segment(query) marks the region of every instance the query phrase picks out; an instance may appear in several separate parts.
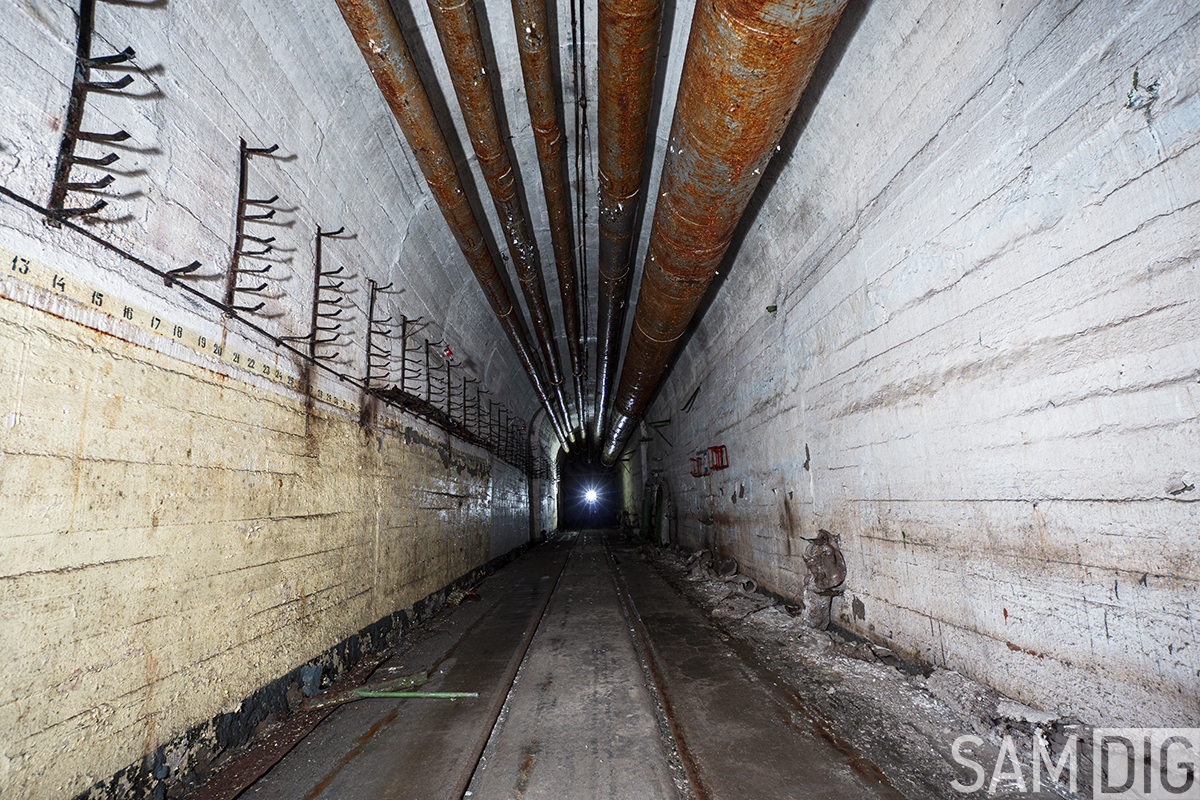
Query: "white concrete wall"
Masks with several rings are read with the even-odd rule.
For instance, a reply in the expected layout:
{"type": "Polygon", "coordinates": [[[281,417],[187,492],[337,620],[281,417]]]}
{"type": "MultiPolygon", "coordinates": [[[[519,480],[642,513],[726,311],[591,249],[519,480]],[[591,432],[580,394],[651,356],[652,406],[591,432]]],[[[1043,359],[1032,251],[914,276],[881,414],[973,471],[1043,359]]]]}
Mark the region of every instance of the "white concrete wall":
{"type": "Polygon", "coordinates": [[[958,669],[1034,705],[1099,723],[1196,725],[1200,720],[1200,644],[1197,640],[1200,442],[1200,276],[1196,232],[1200,227],[1200,21],[1195,4],[1163,2],[983,3],[880,0],[851,6],[782,146],[713,301],[647,416],[671,419],[672,449],[655,440],[650,455],[665,455],[685,542],[719,547],[771,589],[798,597],[803,580],[802,541],[824,527],[839,535],[849,568],[845,599],[834,607],[842,623],[936,664],[958,669]],[[715,443],[728,446],[730,469],[699,480],[688,475],[688,457],[715,443]],[[1143,91],[1127,103],[1135,68],[1143,91]],[[697,386],[702,388],[689,414],[680,410],[697,386]]]}
{"type": "Polygon", "coordinates": [[[530,517],[532,509],[529,479],[519,470],[498,459],[493,458],[490,475],[491,481],[489,506],[491,514],[490,545],[490,557],[495,558],[530,543],[530,517]]]}
{"type": "MultiPolygon", "coordinates": [[[[248,194],[261,198],[279,194],[274,221],[246,226],[246,233],[277,238],[265,307],[256,319],[274,335],[303,335],[309,331],[315,229],[347,228],[344,237],[324,240],[325,267],[346,266],[348,339],[325,352],[342,351],[336,365],[355,376],[363,373],[367,278],[397,290],[382,301],[381,314],[406,315],[430,324],[413,338],[447,339],[468,375],[480,378],[495,397],[526,418],[537,405],[524,374],[485,302],[352,38],[334,3],[286,4],[248,0],[243,3],[191,3],[185,7],[97,3],[93,54],[104,55],[131,45],[137,51],[135,81],[124,93],[89,93],[82,124],[87,131],[127,130],[133,138],[115,147],[81,142],[78,153],[93,157],[115,150],[122,158],[108,170],[78,166],[71,175],[81,181],[111,172],[117,180],[101,195],[71,194],[73,206],[101,196],[111,204],[89,228],[156,266],[173,269],[199,259],[204,266],[193,285],[219,298],[233,246],[240,137],[253,146],[280,145],[276,155],[251,159],[248,194]]],[[[0,94],[8,113],[0,115],[0,176],[6,189],[39,204],[48,200],[70,86],[76,36],[74,3],[48,0],[28,4],[5,1],[0,33],[6,75],[0,94]]],[[[94,254],[79,236],[29,228],[25,215],[5,199],[0,218],[7,244],[27,255],[46,258],[102,288],[137,294],[148,306],[171,309],[190,326],[220,334],[211,314],[119,258],[94,254]]],[[[116,79],[127,70],[96,70],[95,79],[116,79]]]]}
{"type": "MultiPolygon", "coordinates": [[[[83,119],[87,131],[128,130],[130,141],[110,147],[84,142],[80,155],[121,154],[111,170],[76,167],[77,181],[114,173],[107,209],[81,231],[47,226],[25,203],[46,204],[69,91],[76,35],[73,1],[0,2],[0,185],[0,367],[0,653],[8,687],[0,701],[0,797],[73,797],[192,730],[212,746],[210,719],[240,709],[243,698],[357,632],[527,540],[529,499],[521,473],[432,427],[367,401],[354,386],[317,371],[306,394],[293,386],[306,368],[270,338],[308,333],[316,226],[347,231],[324,244],[325,267],[346,266],[345,336],[335,368],[356,378],[364,373],[367,279],[395,285],[381,312],[424,319],[429,337],[448,340],[464,371],[528,419],[534,403],[527,381],[475,283],[333,3],[97,4],[94,56],[136,48],[135,81],[125,94],[89,94],[83,119]],[[277,237],[264,310],[250,318],[266,336],[163,281],[112,247],[163,271],[202,261],[192,287],[219,299],[233,248],[240,136],[254,146],[280,145],[277,156],[252,159],[250,196],[280,195],[276,219],[252,232],[277,237]]],[[[88,205],[95,196],[74,192],[71,205],[88,205]]],[[[93,73],[96,80],[120,78],[119,69],[93,73]]]]}
{"type": "Polygon", "coordinates": [[[553,477],[539,480],[536,493],[538,513],[538,522],[540,526],[534,533],[540,535],[541,530],[546,530],[548,534],[559,529],[558,503],[558,477],[556,472],[553,477]]]}

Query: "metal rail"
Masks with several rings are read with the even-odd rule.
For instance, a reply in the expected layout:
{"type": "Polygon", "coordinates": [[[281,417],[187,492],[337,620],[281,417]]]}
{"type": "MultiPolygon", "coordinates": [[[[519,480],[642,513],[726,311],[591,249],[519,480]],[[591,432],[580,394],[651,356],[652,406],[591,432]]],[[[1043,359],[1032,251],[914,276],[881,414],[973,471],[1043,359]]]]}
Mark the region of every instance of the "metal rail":
{"type": "Polygon", "coordinates": [[[636,644],[649,672],[682,765],[696,800],[709,800],[709,793],[701,777],[694,758],[688,748],[682,727],[679,723],[645,625],[636,609],[607,540],[602,538],[605,552],[609,562],[610,570],[623,613],[635,635],[636,644]]]}
{"type": "Polygon", "coordinates": [[[540,603],[534,615],[523,634],[521,642],[510,661],[502,684],[505,688],[502,692],[498,692],[482,731],[473,746],[470,757],[449,796],[453,800],[463,800],[472,778],[477,770],[487,744],[493,734],[497,722],[514,684],[519,671],[551,599],[555,593],[562,575],[578,540],[577,536],[572,542],[555,575],[550,589],[540,603]]]}

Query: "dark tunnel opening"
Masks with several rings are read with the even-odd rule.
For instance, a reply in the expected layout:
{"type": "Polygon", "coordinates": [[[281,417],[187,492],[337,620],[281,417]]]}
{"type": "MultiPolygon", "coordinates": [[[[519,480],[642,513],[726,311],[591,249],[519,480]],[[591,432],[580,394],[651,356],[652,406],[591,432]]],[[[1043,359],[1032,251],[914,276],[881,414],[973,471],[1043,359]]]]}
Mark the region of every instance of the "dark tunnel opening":
{"type": "Polygon", "coordinates": [[[618,469],[605,468],[596,462],[566,460],[561,464],[558,503],[560,528],[567,530],[613,527],[619,525],[622,502],[620,474],[618,469]]]}

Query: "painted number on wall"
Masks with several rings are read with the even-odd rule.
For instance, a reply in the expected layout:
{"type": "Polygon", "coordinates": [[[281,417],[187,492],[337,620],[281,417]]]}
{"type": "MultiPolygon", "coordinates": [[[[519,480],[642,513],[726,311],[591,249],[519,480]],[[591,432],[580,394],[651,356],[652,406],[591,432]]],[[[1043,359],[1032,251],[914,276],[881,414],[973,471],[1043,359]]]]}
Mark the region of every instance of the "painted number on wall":
{"type": "MultiPolygon", "coordinates": [[[[211,336],[192,331],[174,321],[141,309],[116,297],[110,293],[73,279],[69,285],[66,275],[37,260],[28,258],[0,246],[0,266],[0,278],[11,278],[32,286],[66,296],[77,303],[104,311],[141,329],[165,336],[195,351],[218,358],[224,363],[297,391],[306,391],[302,377],[285,371],[278,363],[279,354],[253,355],[230,350],[220,341],[211,336]]],[[[357,404],[327,392],[318,392],[318,398],[326,403],[358,413],[361,409],[357,404]]]]}

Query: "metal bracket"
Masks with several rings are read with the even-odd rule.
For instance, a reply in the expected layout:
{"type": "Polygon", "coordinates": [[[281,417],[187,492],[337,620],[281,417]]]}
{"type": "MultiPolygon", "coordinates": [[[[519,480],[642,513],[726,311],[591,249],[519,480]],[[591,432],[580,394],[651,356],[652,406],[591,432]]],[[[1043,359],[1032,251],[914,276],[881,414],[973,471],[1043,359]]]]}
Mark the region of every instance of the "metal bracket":
{"type": "Polygon", "coordinates": [[[278,200],[278,194],[266,200],[247,198],[248,164],[251,157],[272,155],[278,148],[278,144],[265,148],[248,146],[244,138],[239,140],[239,177],[238,200],[233,251],[227,276],[223,303],[229,311],[258,312],[266,303],[261,303],[252,307],[235,305],[237,293],[259,293],[267,284],[252,288],[238,286],[238,274],[266,274],[271,268],[270,264],[260,268],[248,269],[241,267],[240,262],[243,257],[257,258],[267,255],[273,251],[274,236],[266,237],[254,236],[245,231],[246,223],[261,223],[273,219],[277,210],[273,209],[260,213],[247,213],[247,206],[265,206],[278,200]],[[260,249],[252,250],[244,249],[247,240],[264,246],[260,249]]]}
{"type": "Polygon", "coordinates": [[[74,151],[78,140],[104,144],[121,142],[130,138],[129,132],[122,130],[112,133],[85,132],[80,129],[87,95],[91,91],[118,92],[129,86],[135,78],[128,74],[115,81],[95,81],[91,79],[91,69],[102,69],[129,61],[135,57],[135,51],[129,46],[119,53],[95,58],[91,54],[96,0],[81,0],[78,15],[76,57],[71,91],[49,199],[46,207],[49,212],[47,223],[58,226],[60,219],[91,216],[108,206],[107,202],[100,200],[87,207],[66,207],[67,193],[75,191],[100,191],[112,184],[114,177],[111,173],[96,180],[71,180],[71,169],[77,165],[98,168],[110,166],[120,158],[115,152],[99,157],[77,156],[74,151]]]}

